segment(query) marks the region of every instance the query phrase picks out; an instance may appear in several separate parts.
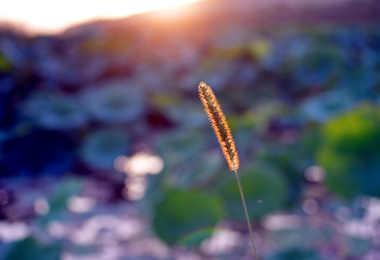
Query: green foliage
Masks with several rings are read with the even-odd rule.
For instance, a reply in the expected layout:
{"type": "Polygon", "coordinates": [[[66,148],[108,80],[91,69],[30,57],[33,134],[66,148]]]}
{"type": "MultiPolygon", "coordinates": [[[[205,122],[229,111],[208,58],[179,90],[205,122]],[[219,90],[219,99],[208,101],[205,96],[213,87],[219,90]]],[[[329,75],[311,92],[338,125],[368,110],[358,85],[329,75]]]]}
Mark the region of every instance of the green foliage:
{"type": "Polygon", "coordinates": [[[60,219],[64,218],[64,214],[67,210],[67,201],[73,196],[78,194],[82,186],[82,180],[75,178],[70,178],[65,180],[55,193],[48,200],[49,208],[49,212],[39,220],[43,226],[47,224],[51,221],[60,219]]]}
{"type": "MultiPolygon", "coordinates": [[[[257,219],[274,210],[281,208],[286,200],[287,184],[279,170],[269,165],[257,164],[252,167],[244,171],[241,175],[241,182],[250,218],[257,219]]],[[[228,217],[239,220],[245,220],[245,215],[243,209],[240,195],[236,179],[232,173],[231,176],[219,187],[218,191],[222,198],[225,206],[228,217]]]]}
{"type": "Polygon", "coordinates": [[[315,85],[324,85],[330,80],[336,76],[339,71],[341,60],[341,56],[338,49],[332,46],[325,46],[322,48],[317,45],[312,47],[309,52],[305,53],[297,63],[295,69],[295,78],[300,85],[307,86],[311,84],[315,85]]]}
{"type": "Polygon", "coordinates": [[[322,128],[322,141],[317,156],[318,162],[326,169],[327,175],[327,183],[329,188],[338,194],[344,197],[351,198],[359,193],[374,196],[380,196],[380,151],[378,148],[380,144],[380,110],[376,106],[368,104],[362,104],[352,111],[333,119],[322,128]]]}
{"type": "Polygon", "coordinates": [[[183,161],[185,161],[193,157],[202,152],[204,145],[204,141],[203,136],[199,132],[193,131],[188,131],[180,130],[180,131],[168,133],[169,134],[162,134],[155,144],[155,149],[165,158],[167,163],[174,165],[183,161]]]}
{"type": "Polygon", "coordinates": [[[264,161],[270,163],[274,166],[281,171],[279,172],[282,176],[287,182],[289,186],[287,190],[287,195],[284,201],[289,207],[295,203],[296,203],[301,194],[303,189],[302,184],[303,180],[302,169],[301,167],[303,162],[300,160],[304,159],[300,156],[291,151],[299,151],[295,147],[290,145],[282,146],[276,145],[278,146],[274,148],[270,148],[259,155],[260,161],[264,161]]]}
{"type": "Polygon", "coordinates": [[[358,258],[364,256],[371,248],[371,243],[370,241],[355,237],[347,236],[344,239],[347,248],[347,252],[348,256],[358,258]]]}
{"type": "Polygon", "coordinates": [[[258,154],[257,160],[269,163],[279,169],[283,177],[287,182],[289,186],[287,190],[286,205],[291,206],[298,202],[299,197],[303,194],[304,172],[307,167],[315,164],[314,159],[315,151],[319,143],[319,128],[317,124],[306,124],[303,128],[296,142],[288,144],[279,144],[277,141],[269,143],[269,142],[261,148],[258,154]]]}
{"type": "Polygon", "coordinates": [[[155,210],[155,215],[153,221],[153,227],[157,235],[168,244],[182,243],[186,245],[195,246],[199,245],[202,240],[210,235],[212,230],[216,224],[223,216],[223,209],[222,204],[219,198],[215,196],[202,193],[198,191],[188,191],[176,189],[173,189],[167,192],[166,196],[162,202],[156,205],[155,210]]]}
{"type": "Polygon", "coordinates": [[[291,248],[287,248],[275,253],[270,256],[265,259],[267,260],[320,260],[322,259],[315,251],[307,249],[292,247],[291,248]]]}
{"type": "Polygon", "coordinates": [[[12,67],[8,60],[4,57],[4,56],[0,51],[0,72],[6,72],[12,69],[10,68],[12,67]]]}
{"type": "Polygon", "coordinates": [[[13,245],[5,256],[4,260],[37,260],[35,259],[42,260],[60,260],[61,249],[59,245],[57,244],[42,245],[32,237],[28,237],[23,240],[17,242],[13,244],[13,245]]]}
{"type": "Polygon", "coordinates": [[[79,152],[79,155],[83,161],[90,166],[94,168],[108,169],[114,169],[114,162],[117,157],[126,153],[129,148],[129,142],[126,135],[123,130],[117,129],[105,129],[99,130],[89,134],[84,140],[79,152]]]}
{"type": "Polygon", "coordinates": [[[170,179],[171,183],[177,187],[186,188],[202,188],[208,185],[213,185],[214,181],[222,174],[225,174],[224,170],[227,168],[227,164],[223,155],[219,149],[214,151],[204,152],[199,154],[193,158],[187,161],[182,163],[172,175],[171,173],[170,179]]]}
{"type": "Polygon", "coordinates": [[[337,61],[340,57],[339,58],[339,53],[337,49],[331,46],[327,47],[322,47],[324,48],[319,47],[315,47],[313,48],[303,56],[301,57],[299,65],[308,70],[314,70],[318,69],[327,68],[329,69],[335,65],[336,65],[337,61]]]}

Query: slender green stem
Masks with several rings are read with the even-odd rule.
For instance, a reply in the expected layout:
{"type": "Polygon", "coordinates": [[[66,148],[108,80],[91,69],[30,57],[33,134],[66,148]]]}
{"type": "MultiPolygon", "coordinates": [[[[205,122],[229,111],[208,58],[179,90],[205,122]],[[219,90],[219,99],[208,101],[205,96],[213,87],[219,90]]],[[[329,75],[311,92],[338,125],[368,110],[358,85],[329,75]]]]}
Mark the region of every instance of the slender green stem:
{"type": "Polygon", "coordinates": [[[255,255],[255,259],[258,260],[258,258],[254,241],[253,237],[253,233],[252,230],[248,213],[244,197],[243,192],[240,181],[239,175],[236,169],[234,172],[236,177],[240,193],[244,209],[247,222],[249,229],[250,234],[253,247],[255,255]]]}

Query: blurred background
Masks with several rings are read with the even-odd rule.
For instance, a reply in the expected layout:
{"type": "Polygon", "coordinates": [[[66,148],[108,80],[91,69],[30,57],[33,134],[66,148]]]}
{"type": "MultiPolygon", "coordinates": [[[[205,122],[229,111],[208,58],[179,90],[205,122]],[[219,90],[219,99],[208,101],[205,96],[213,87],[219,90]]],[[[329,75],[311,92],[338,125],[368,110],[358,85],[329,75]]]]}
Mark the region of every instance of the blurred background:
{"type": "Polygon", "coordinates": [[[229,170],[198,96],[197,87],[202,80],[212,87],[230,124],[241,162],[240,172],[260,260],[377,260],[380,256],[380,2],[373,0],[270,0],[137,1],[106,1],[103,5],[77,1],[55,5],[40,2],[6,1],[0,11],[0,260],[204,260],[253,259],[253,252],[235,177],[229,170]]]}

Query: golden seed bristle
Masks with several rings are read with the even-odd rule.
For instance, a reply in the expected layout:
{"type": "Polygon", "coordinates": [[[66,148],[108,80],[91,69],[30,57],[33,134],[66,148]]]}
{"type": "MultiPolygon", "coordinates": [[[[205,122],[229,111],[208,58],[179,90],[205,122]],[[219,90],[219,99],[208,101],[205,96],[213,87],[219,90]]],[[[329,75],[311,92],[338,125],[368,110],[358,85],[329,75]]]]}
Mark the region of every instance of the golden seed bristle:
{"type": "Polygon", "coordinates": [[[229,127],[227,121],[213,92],[209,86],[202,81],[198,87],[198,89],[200,98],[205,109],[205,111],[210,121],[227,162],[231,171],[236,171],[239,167],[239,160],[234,141],[229,127]]]}

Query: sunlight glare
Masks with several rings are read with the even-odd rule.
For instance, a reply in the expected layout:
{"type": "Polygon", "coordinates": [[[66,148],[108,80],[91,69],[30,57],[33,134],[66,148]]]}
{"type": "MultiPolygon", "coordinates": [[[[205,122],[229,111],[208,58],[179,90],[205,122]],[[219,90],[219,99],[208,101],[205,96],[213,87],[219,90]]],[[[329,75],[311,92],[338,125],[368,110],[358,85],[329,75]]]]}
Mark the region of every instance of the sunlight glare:
{"type": "Polygon", "coordinates": [[[163,169],[164,165],[163,159],[159,156],[144,152],[139,152],[129,158],[125,156],[120,156],[115,159],[114,164],[115,169],[120,172],[124,172],[126,175],[125,188],[122,193],[122,195],[125,199],[134,201],[139,200],[144,196],[147,185],[146,175],[150,174],[153,175],[159,174],[163,169]]]}
{"type": "Polygon", "coordinates": [[[74,24],[90,20],[108,18],[116,18],[125,17],[134,14],[163,9],[170,7],[179,6],[183,4],[199,1],[200,0],[142,0],[138,1],[124,0],[110,0],[101,2],[85,0],[79,1],[73,0],[59,1],[37,0],[33,1],[17,0],[7,1],[7,5],[3,5],[0,9],[0,21],[9,21],[24,26],[28,29],[40,32],[56,32],[74,24]]]}
{"type": "Polygon", "coordinates": [[[136,154],[129,158],[124,156],[120,156],[115,159],[114,166],[116,170],[120,172],[124,172],[132,176],[144,176],[147,174],[157,174],[161,172],[164,166],[163,159],[158,156],[149,154],[149,153],[140,152],[136,154]]]}

